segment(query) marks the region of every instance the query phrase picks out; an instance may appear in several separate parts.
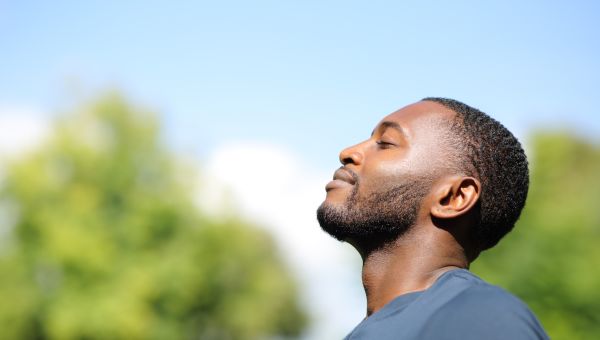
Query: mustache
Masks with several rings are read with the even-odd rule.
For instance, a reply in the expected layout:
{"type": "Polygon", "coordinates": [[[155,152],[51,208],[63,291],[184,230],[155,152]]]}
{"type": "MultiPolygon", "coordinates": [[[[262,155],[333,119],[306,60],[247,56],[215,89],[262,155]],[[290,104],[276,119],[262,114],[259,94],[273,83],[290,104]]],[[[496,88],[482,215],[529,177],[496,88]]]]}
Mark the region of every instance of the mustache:
{"type": "Polygon", "coordinates": [[[354,171],[349,168],[345,166],[342,166],[337,170],[341,169],[345,171],[350,174],[353,179],[355,183],[356,184],[354,185],[359,184],[359,177],[354,171]]]}

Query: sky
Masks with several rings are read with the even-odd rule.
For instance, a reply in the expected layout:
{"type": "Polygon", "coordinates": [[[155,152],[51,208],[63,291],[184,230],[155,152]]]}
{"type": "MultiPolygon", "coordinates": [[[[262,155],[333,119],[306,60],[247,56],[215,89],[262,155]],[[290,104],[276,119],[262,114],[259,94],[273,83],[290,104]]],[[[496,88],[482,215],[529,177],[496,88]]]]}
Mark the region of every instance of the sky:
{"type": "Polygon", "coordinates": [[[351,250],[320,233],[314,217],[315,208],[325,196],[323,187],[339,164],[339,150],[367,138],[381,117],[426,96],[452,97],[483,110],[510,128],[525,144],[533,131],[541,129],[565,129],[599,142],[600,114],[596,100],[600,87],[600,3],[593,1],[264,1],[127,1],[45,2],[0,0],[0,154],[19,154],[36,145],[49,130],[51,119],[82,99],[116,87],[137,104],[157,110],[163,122],[165,139],[174,150],[196,158],[205,175],[219,183],[198,193],[200,204],[215,211],[222,191],[232,192],[241,211],[264,224],[274,235],[306,287],[306,301],[320,317],[310,337],[345,333],[364,315],[364,298],[360,289],[359,260],[351,250]],[[242,177],[230,170],[241,163],[246,170],[242,177]]]}

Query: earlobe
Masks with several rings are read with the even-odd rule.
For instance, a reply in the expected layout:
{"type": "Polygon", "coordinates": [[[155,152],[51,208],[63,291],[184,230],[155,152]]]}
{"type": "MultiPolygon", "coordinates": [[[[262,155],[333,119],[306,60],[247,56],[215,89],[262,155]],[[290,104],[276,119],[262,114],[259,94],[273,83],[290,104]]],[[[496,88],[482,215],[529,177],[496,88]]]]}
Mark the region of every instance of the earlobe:
{"type": "Polygon", "coordinates": [[[454,218],[467,213],[476,204],[479,199],[481,185],[479,181],[472,177],[462,177],[454,176],[444,180],[438,191],[433,205],[430,212],[435,218],[445,219],[454,218]]]}

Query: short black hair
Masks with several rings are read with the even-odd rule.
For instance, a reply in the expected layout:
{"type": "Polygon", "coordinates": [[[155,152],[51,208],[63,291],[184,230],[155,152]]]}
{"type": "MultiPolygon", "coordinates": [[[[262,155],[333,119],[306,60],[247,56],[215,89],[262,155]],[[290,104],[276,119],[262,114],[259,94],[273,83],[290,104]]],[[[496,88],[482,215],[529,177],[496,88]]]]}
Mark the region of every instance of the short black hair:
{"type": "Polygon", "coordinates": [[[456,100],[444,98],[428,97],[422,101],[436,102],[455,112],[456,116],[451,125],[452,132],[456,134],[458,138],[459,152],[465,156],[458,161],[462,163],[461,169],[480,180],[482,188],[479,201],[477,207],[479,211],[477,224],[471,229],[471,234],[480,252],[497,244],[506,234],[512,230],[525,204],[529,185],[529,174],[527,158],[521,145],[514,135],[500,123],[481,111],[456,100]]]}

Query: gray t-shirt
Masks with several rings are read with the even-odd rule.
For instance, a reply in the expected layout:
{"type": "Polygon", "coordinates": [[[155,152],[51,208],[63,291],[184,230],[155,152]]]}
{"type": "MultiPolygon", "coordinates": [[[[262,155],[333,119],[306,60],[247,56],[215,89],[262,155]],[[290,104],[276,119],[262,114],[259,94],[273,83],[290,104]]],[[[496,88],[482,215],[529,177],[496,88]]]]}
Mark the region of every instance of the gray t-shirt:
{"type": "Polygon", "coordinates": [[[539,322],[526,305],[517,298],[499,287],[488,284],[467,270],[458,269],[445,272],[429,289],[419,292],[407,293],[396,298],[364,320],[345,338],[349,340],[360,339],[375,339],[379,340],[394,339],[458,339],[463,340],[480,339],[549,339],[539,322]]]}

